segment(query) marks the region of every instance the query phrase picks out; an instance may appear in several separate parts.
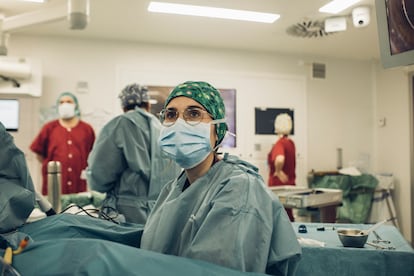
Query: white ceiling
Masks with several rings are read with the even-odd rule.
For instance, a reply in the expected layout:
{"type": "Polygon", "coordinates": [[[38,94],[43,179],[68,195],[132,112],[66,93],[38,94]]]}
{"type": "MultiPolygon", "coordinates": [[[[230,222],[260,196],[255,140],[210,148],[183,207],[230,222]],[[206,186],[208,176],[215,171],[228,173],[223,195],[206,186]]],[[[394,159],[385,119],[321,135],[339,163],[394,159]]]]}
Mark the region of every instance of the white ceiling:
{"type": "MultiPolygon", "coordinates": [[[[320,37],[295,37],[287,34],[286,29],[296,23],[311,20],[323,20],[331,15],[319,13],[318,9],[330,0],[162,0],[177,3],[213,6],[236,9],[243,9],[281,14],[281,18],[272,24],[257,23],[195,17],[150,13],[146,10],[150,0],[90,0],[90,21],[85,30],[70,30],[68,22],[64,20],[48,23],[36,24],[12,31],[10,37],[11,41],[14,34],[24,34],[73,37],[127,41],[134,41],[181,45],[186,45],[232,49],[253,50],[306,55],[321,57],[333,57],[349,59],[360,59],[364,60],[379,59],[379,51],[375,9],[375,0],[364,0],[339,15],[347,16],[347,30],[320,37]],[[353,26],[351,14],[352,8],[364,5],[371,7],[370,22],[369,26],[357,28],[353,26]]],[[[65,5],[67,0],[49,0],[47,4],[40,4],[23,2],[16,0],[0,0],[0,11],[6,18],[39,9],[45,9],[45,5],[65,5]]]]}

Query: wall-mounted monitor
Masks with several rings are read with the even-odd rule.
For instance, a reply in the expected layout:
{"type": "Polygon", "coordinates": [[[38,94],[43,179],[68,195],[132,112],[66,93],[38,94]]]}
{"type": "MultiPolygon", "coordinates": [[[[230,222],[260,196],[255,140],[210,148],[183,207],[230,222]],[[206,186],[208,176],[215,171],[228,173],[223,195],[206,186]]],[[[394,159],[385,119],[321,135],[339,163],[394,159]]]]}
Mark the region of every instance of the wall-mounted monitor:
{"type": "Polygon", "coordinates": [[[414,64],[414,0],[375,0],[376,8],[377,24],[379,40],[381,59],[384,68],[388,68],[401,66],[405,66],[414,64]]]}
{"type": "Polygon", "coordinates": [[[7,131],[18,131],[19,125],[19,101],[16,99],[0,99],[0,121],[5,127],[7,131]]]}
{"type": "Polygon", "coordinates": [[[255,135],[276,135],[275,130],[274,124],[276,116],[283,113],[287,113],[291,117],[292,121],[292,126],[291,135],[294,135],[294,110],[289,108],[263,108],[255,107],[255,135]]]}

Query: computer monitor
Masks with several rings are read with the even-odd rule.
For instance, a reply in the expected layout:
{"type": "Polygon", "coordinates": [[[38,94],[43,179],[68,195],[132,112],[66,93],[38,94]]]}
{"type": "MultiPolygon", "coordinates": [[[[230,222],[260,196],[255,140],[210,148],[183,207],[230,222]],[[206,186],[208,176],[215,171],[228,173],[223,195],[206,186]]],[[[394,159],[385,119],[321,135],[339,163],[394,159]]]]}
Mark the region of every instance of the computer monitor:
{"type": "Polygon", "coordinates": [[[18,131],[19,127],[19,101],[16,99],[0,99],[0,121],[5,127],[7,131],[18,131]]]}
{"type": "Polygon", "coordinates": [[[414,0],[375,0],[376,7],[377,23],[381,60],[384,68],[388,68],[401,66],[405,66],[414,64],[414,0]]]}

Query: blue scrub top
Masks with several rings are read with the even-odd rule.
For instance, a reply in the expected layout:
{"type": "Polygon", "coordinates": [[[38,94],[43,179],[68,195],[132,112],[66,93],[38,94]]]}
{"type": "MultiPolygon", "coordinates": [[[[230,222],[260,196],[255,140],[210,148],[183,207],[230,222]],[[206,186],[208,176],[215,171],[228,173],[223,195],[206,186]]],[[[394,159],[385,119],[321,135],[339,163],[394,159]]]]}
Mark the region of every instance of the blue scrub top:
{"type": "Polygon", "coordinates": [[[254,166],[235,157],[226,154],[222,160],[214,164],[206,174],[198,179],[182,192],[186,179],[184,172],[177,180],[164,188],[145,226],[141,241],[141,248],[163,253],[203,260],[242,271],[257,272],[264,272],[276,275],[294,275],[301,253],[301,249],[290,221],[282,205],[266,186],[254,166]]]}
{"type": "Polygon", "coordinates": [[[33,209],[35,204],[35,193],[33,183],[27,167],[25,156],[24,154],[14,143],[13,137],[7,132],[3,124],[0,121],[0,233],[4,233],[13,230],[17,227],[23,225],[29,216],[33,209]]]}
{"type": "Polygon", "coordinates": [[[173,161],[162,157],[158,142],[161,125],[157,117],[139,107],[133,111],[125,113],[114,118],[104,126],[99,135],[88,158],[87,178],[88,184],[92,189],[106,194],[102,210],[116,220],[140,224],[144,224],[163,186],[177,177],[180,169],[173,161]]]}

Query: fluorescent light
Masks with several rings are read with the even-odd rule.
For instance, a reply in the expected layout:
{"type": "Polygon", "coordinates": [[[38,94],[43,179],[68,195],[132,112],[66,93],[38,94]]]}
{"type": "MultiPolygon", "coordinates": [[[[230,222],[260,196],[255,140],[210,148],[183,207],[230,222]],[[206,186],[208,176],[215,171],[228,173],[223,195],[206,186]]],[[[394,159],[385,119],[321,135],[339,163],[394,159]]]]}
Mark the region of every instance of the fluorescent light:
{"type": "Polygon", "coordinates": [[[325,13],[336,14],[342,11],[359,2],[361,1],[359,0],[333,0],[325,5],[319,9],[319,12],[325,13]]]}
{"type": "Polygon", "coordinates": [[[19,0],[22,1],[28,2],[43,3],[47,1],[48,0],[19,0]]]}
{"type": "Polygon", "coordinates": [[[169,3],[155,2],[150,2],[148,7],[148,11],[152,12],[156,12],[174,14],[185,15],[200,16],[216,18],[239,20],[250,21],[265,23],[272,23],[276,21],[281,15],[276,14],[247,11],[221,8],[189,5],[169,3]]]}

